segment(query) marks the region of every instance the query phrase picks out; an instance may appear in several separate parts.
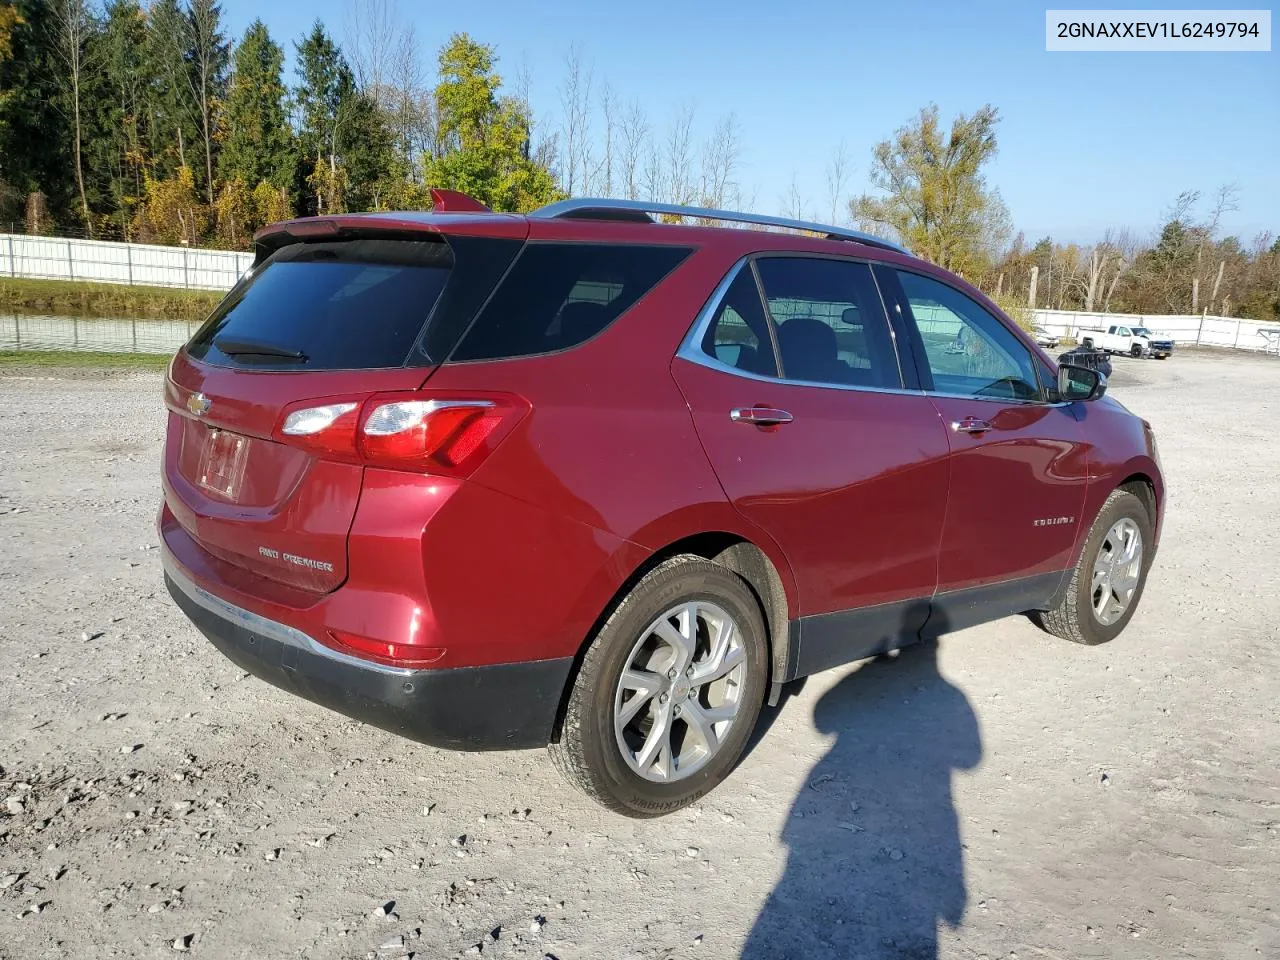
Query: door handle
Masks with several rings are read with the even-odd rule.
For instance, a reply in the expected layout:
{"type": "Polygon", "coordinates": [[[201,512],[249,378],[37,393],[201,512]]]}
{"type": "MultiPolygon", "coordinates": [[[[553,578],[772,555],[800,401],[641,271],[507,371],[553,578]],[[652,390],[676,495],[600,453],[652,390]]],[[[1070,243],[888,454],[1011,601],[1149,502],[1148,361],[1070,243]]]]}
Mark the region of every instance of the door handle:
{"type": "Polygon", "coordinates": [[[992,425],[987,421],[972,416],[968,416],[951,424],[953,431],[958,432],[967,433],[973,435],[980,435],[992,430],[992,425]]]}
{"type": "Polygon", "coordinates": [[[748,407],[746,408],[735,408],[730,411],[730,418],[735,422],[747,423],[759,426],[774,426],[792,422],[794,418],[789,412],[780,409],[763,407],[748,407]]]}

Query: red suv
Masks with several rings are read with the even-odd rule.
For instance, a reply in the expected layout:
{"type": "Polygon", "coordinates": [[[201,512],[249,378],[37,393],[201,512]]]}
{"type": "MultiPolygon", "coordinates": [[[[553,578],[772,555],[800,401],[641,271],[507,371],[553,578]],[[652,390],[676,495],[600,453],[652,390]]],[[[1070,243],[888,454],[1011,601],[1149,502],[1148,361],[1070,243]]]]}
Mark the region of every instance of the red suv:
{"type": "Polygon", "coordinates": [[[1098,371],[1057,365],[974,287],[880,239],[842,228],[641,202],[569,200],[526,216],[494,214],[463,195],[439,193],[434,213],[346,215],[281,223],[258,234],[255,265],[172,362],[166,384],[168,420],[160,528],[167,585],[179,606],[227,657],[261,678],[337,711],[429,744],[465,750],[546,746],[567,778],[608,807],[638,817],[674,811],[718,784],[739,759],[763,703],[793,679],[998,617],[1025,612],[1052,634],[1091,645],[1113,639],[1133,617],[1159,537],[1165,492],[1151,427],[1107,397],[1098,371]],[[652,215],[799,228],[803,233],[655,222],[652,215]]]}

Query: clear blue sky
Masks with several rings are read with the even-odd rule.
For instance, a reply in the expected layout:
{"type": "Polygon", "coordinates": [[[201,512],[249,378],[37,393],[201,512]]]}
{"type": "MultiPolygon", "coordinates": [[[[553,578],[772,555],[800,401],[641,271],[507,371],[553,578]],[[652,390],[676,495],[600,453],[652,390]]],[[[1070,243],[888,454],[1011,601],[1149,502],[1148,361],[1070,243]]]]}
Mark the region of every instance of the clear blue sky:
{"type": "MultiPolygon", "coordinates": [[[[761,212],[777,212],[795,175],[807,206],[825,219],[829,212],[824,168],[842,138],[852,159],[851,193],[864,189],[872,147],[932,100],[946,117],[991,103],[1000,110],[999,155],[988,171],[1020,228],[1032,240],[1049,232],[1061,240],[1090,241],[1111,225],[1151,231],[1180,191],[1199,190],[1207,197],[1225,182],[1239,185],[1238,208],[1224,225],[1247,242],[1261,229],[1280,233],[1280,53],[1046,53],[1043,4],[802,0],[648,0],[628,3],[605,0],[468,0],[399,0],[399,16],[414,25],[429,70],[440,45],[456,30],[497,47],[503,77],[513,78],[522,62],[529,68],[534,115],[544,126],[558,126],[565,56],[571,43],[578,43],[593,66],[596,90],[606,79],[624,102],[638,97],[655,125],[663,125],[680,104],[695,103],[700,138],[728,111],[736,112],[744,142],[738,180],[761,212]]],[[[349,0],[224,0],[229,27],[237,36],[258,15],[291,55],[293,43],[318,16],[341,42],[349,0]]]]}

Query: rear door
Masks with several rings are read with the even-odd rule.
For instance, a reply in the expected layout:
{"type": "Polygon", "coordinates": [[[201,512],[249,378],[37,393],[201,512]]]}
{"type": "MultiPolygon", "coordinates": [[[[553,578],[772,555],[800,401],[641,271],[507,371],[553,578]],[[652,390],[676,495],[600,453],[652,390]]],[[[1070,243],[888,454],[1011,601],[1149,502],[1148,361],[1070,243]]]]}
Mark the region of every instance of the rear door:
{"type": "Polygon", "coordinates": [[[926,618],[937,575],[937,554],[945,509],[947,441],[937,412],[925,396],[905,389],[889,326],[868,266],[854,261],[800,257],[763,257],[740,266],[709,305],[673,365],[673,373],[690,406],[700,438],[728,498],[741,513],[777,541],[794,570],[799,594],[801,625],[797,673],[808,673],[899,645],[900,638],[913,639],[926,618]]]}
{"type": "Polygon", "coordinates": [[[999,318],[961,290],[923,272],[877,270],[885,288],[902,301],[904,339],[911,342],[924,387],[942,419],[951,448],[949,497],[939,562],[939,613],[955,628],[1031,608],[1051,595],[1069,561],[1082,518],[1088,467],[1082,428],[1072,404],[1048,403],[1032,352],[999,318]],[[959,338],[966,346],[961,353],[951,347],[959,338]]]}
{"type": "Polygon", "coordinates": [[[423,234],[421,240],[361,239],[290,244],[276,251],[233,291],[174,360],[165,391],[169,415],[165,457],[165,502],[176,521],[208,553],[264,578],[319,593],[335,589],[347,576],[346,540],[361,492],[362,467],[349,458],[329,457],[280,440],[285,416],[296,407],[327,407],[334,416],[349,414],[361,398],[375,392],[413,390],[424,382],[444,348],[430,336],[461,314],[468,318],[521,246],[518,240],[455,239],[452,244],[439,235],[423,234]]]}

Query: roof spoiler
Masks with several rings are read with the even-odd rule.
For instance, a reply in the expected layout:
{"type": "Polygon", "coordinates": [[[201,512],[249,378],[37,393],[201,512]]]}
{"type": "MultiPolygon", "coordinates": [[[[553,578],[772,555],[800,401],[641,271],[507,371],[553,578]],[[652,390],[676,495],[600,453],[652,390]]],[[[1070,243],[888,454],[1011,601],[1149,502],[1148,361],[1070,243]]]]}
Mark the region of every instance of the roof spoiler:
{"type": "MultiPolygon", "coordinates": [[[[280,247],[299,242],[352,239],[369,236],[376,236],[391,239],[421,239],[424,231],[431,232],[429,221],[410,214],[401,217],[392,214],[358,215],[358,223],[343,215],[300,218],[266,225],[254,233],[255,263],[260,262],[280,247]]],[[[451,214],[492,213],[491,209],[466,193],[433,187],[429,192],[433,202],[431,213],[451,214]]]]}

